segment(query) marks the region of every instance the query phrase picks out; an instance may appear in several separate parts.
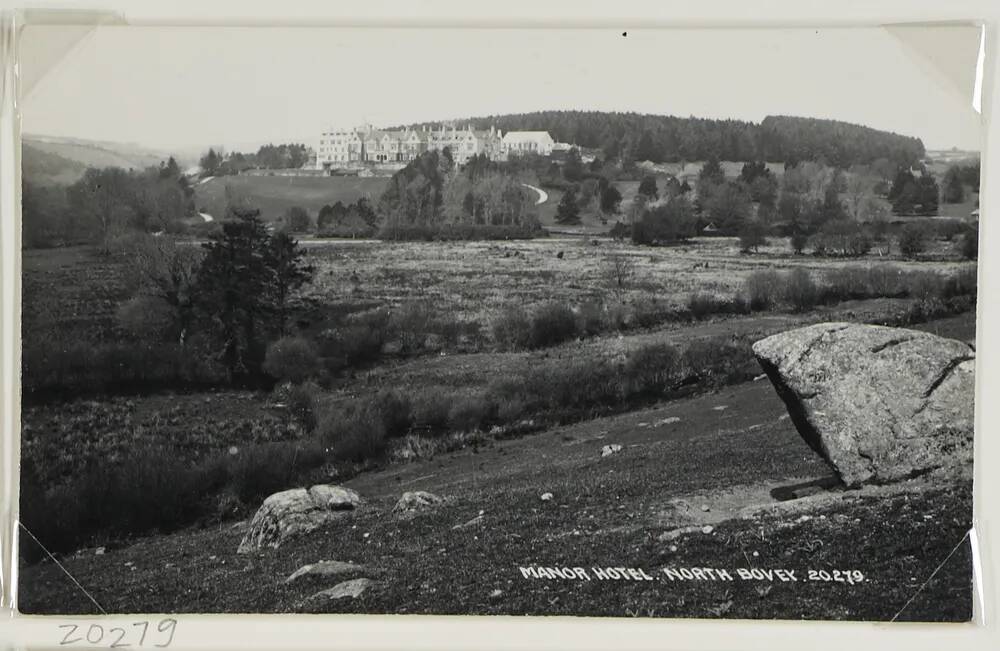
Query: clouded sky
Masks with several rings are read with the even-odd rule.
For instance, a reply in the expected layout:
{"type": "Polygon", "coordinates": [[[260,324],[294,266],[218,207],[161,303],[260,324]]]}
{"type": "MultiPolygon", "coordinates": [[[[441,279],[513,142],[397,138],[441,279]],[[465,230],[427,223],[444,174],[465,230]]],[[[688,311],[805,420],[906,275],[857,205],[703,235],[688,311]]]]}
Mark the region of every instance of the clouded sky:
{"type": "Polygon", "coordinates": [[[648,29],[622,34],[620,30],[478,29],[100,27],[81,39],[52,66],[42,54],[74,40],[68,28],[38,26],[24,31],[21,69],[36,82],[23,99],[23,130],[29,133],[137,143],[164,148],[221,145],[231,149],[292,140],[312,144],[326,126],[352,126],[366,121],[381,125],[549,109],[611,110],[758,121],[770,113],[839,119],[922,138],[927,148],[980,148],[981,120],[972,107],[972,83],[980,36],[970,28],[827,29],[717,30],[648,29]]]}

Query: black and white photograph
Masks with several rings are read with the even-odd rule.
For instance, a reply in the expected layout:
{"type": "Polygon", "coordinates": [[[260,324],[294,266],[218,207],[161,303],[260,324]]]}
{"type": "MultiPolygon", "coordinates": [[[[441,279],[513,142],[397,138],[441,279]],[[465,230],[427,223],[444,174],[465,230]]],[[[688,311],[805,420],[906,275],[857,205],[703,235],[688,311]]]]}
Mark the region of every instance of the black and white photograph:
{"type": "MultiPolygon", "coordinates": [[[[969,622],[973,616],[973,500],[980,167],[985,132],[978,97],[982,31],[974,26],[722,28],[483,28],[100,26],[27,25],[21,35],[21,393],[17,608],[24,614],[265,613],[969,622]]],[[[153,627],[148,643],[173,635],[172,627],[153,627]]]]}

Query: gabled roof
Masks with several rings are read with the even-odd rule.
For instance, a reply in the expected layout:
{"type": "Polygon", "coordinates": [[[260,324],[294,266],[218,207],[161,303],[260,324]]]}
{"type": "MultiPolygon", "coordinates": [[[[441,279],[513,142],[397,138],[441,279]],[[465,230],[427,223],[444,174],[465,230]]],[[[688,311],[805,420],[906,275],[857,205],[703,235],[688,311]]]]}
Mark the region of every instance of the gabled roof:
{"type": "Polygon", "coordinates": [[[509,131],[503,137],[504,143],[519,142],[530,142],[545,141],[554,142],[548,131],[509,131]]]}

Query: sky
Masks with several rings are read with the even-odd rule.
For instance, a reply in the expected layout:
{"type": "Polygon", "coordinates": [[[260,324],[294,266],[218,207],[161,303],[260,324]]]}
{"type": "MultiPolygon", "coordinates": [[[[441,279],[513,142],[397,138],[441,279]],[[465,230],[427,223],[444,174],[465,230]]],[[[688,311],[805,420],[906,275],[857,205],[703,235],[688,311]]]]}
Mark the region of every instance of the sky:
{"type": "Polygon", "coordinates": [[[22,92],[22,127],[25,133],[133,143],[164,149],[221,146],[227,149],[250,149],[267,142],[315,142],[326,127],[349,127],[368,122],[378,126],[547,109],[607,110],[759,121],[771,113],[837,119],[922,138],[927,149],[981,149],[982,123],[971,102],[979,35],[971,28],[712,29],[650,29],[629,31],[594,29],[427,29],[263,27],[99,27],[81,37],[69,27],[29,26],[22,35],[22,75],[28,82],[22,92]]]}

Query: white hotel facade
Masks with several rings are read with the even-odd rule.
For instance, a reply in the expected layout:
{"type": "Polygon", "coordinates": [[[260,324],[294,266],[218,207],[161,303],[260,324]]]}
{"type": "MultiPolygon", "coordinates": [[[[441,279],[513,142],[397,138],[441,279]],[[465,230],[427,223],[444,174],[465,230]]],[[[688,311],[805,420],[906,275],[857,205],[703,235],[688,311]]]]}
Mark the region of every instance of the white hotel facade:
{"type": "Polygon", "coordinates": [[[329,129],[321,134],[317,148],[316,169],[327,170],[350,166],[406,164],[426,151],[449,148],[455,161],[463,164],[473,156],[483,154],[494,160],[505,160],[509,154],[530,152],[546,155],[552,154],[555,143],[547,131],[520,131],[504,134],[492,127],[488,130],[475,130],[468,126],[463,129],[454,126],[448,127],[390,130],[377,129],[368,124],[350,129],[329,129]]]}

